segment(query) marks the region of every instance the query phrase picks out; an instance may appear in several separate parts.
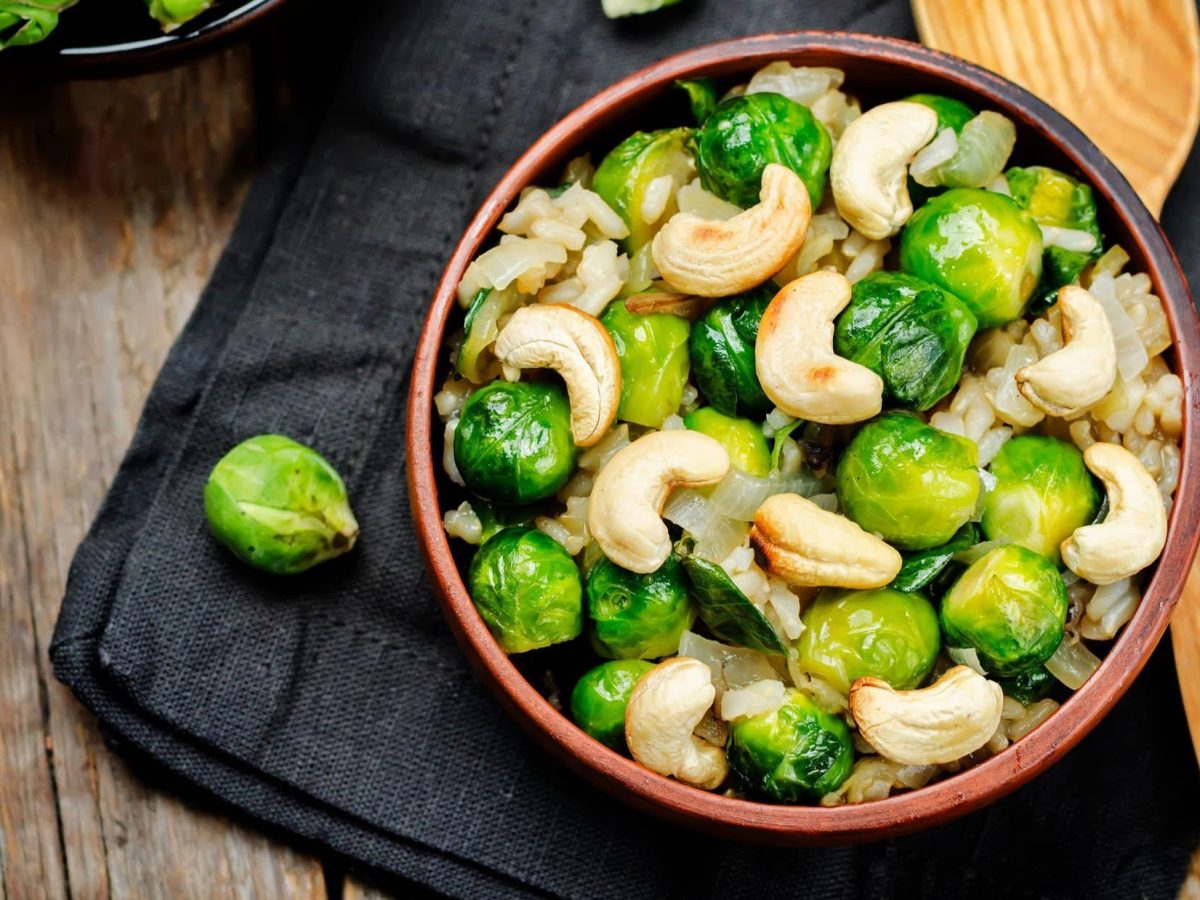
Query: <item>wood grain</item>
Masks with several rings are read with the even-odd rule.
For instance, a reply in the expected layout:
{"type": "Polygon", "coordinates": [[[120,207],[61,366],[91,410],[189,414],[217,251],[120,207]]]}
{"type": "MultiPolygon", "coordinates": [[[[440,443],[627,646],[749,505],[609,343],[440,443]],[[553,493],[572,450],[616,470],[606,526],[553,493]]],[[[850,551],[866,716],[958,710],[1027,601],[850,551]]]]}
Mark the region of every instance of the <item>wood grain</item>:
{"type": "Polygon", "coordinates": [[[100,741],[94,720],[50,674],[47,650],[72,553],[89,525],[129,440],[151,381],[195,302],[231,229],[252,168],[254,66],[247,47],[168,73],[127,80],[54,86],[6,85],[0,92],[0,362],[0,692],[0,895],[19,897],[325,897],[321,865],[226,819],[148,786],[100,741]]]}

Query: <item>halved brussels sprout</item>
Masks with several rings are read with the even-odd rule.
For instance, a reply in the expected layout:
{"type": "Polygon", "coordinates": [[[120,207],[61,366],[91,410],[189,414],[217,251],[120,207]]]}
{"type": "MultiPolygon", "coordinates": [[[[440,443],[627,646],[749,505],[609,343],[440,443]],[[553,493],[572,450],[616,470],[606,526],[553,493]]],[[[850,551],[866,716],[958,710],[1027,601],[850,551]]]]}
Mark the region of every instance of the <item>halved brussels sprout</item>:
{"type": "Polygon", "coordinates": [[[967,550],[980,541],[978,527],[972,522],[967,522],[946,544],[905,555],[903,563],[899,573],[889,586],[895,590],[910,592],[924,589],[933,582],[944,572],[954,559],[955,555],[967,550]]]}
{"type": "Polygon", "coordinates": [[[589,572],[586,589],[593,647],[601,657],[624,659],[636,658],[657,659],[677,652],[680,638],[695,620],[696,610],[688,594],[680,561],[671,555],[657,571],[647,574],[636,574],[620,567],[606,558],[599,561],[589,572]]]}
{"type": "Polygon", "coordinates": [[[475,391],[464,404],[454,438],[454,459],[467,487],[485,499],[508,504],[523,504],[550,497],[565,484],[573,472],[577,451],[570,429],[570,409],[565,393],[559,385],[548,383],[511,383],[498,380],[475,391]]]}
{"type": "Polygon", "coordinates": [[[1010,544],[993,549],[970,566],[943,598],[940,613],[941,624],[948,647],[974,648],[984,669],[990,674],[1008,677],[1035,669],[1053,654],[1062,640],[1067,609],[1066,587],[1058,570],[1049,559],[1020,545],[1010,544]]]}
{"type": "Polygon", "coordinates": [[[591,187],[623,219],[631,231],[624,244],[630,253],[634,253],[652,238],[658,226],[667,221],[676,210],[675,193],[677,188],[692,178],[693,165],[685,144],[693,132],[689,127],[649,132],[636,132],[608,153],[597,167],[591,187]],[[664,176],[672,178],[672,186],[662,203],[647,199],[647,192],[653,182],[664,176]],[[652,222],[644,214],[647,204],[655,209],[652,222]]]}
{"type": "Polygon", "coordinates": [[[666,416],[676,412],[681,402],[689,372],[689,362],[687,350],[689,323],[681,317],[660,313],[644,315],[630,313],[621,300],[609,305],[600,320],[611,334],[620,362],[623,389],[617,417],[623,421],[659,429],[666,416]]]}
{"type": "Polygon", "coordinates": [[[1035,221],[1009,197],[996,192],[972,188],[954,188],[929,200],[913,214],[900,236],[900,270],[942,287],[962,300],[975,315],[980,328],[999,326],[1020,317],[1042,274],[1042,234],[1035,221]]]}
{"type": "Polygon", "coordinates": [[[689,352],[693,376],[700,391],[713,407],[727,415],[763,416],[775,406],[763,391],[756,374],[755,345],[762,316],[774,295],[774,291],[766,287],[759,287],[748,292],[721,300],[692,327],[689,343],[689,352]]]}
{"type": "Polygon", "coordinates": [[[758,203],[762,172],[769,163],[780,163],[798,173],[808,191],[813,210],[819,206],[823,197],[832,149],[830,137],[808,108],[780,94],[764,92],[730,98],[721,103],[704,122],[695,138],[696,162],[704,188],[739,207],[747,208],[758,203]]]}
{"type": "Polygon", "coordinates": [[[836,491],[841,511],[868,532],[873,532],[900,549],[912,550],[928,549],[946,543],[973,515],[980,488],[975,443],[963,437],[938,430],[912,414],[890,411],[863,426],[847,447],[836,469],[836,491]]]}
{"type": "Polygon", "coordinates": [[[479,614],[506,653],[519,653],[574,639],[582,631],[582,587],[579,571],[571,557],[555,540],[539,531],[517,527],[500,531],[483,543],[473,558],[468,575],[469,593],[479,614]]]}
{"type": "Polygon", "coordinates": [[[624,736],[625,715],[629,697],[638,681],[655,667],[652,663],[638,659],[607,661],[588,671],[577,681],[570,698],[571,718],[585,733],[615,750],[623,753],[626,745],[624,736]]]}
{"type": "Polygon", "coordinates": [[[796,644],[799,670],[820,677],[847,695],[855,679],[868,676],[883,680],[899,691],[919,687],[931,672],[941,646],[937,614],[928,600],[920,593],[905,593],[888,588],[856,591],[825,588],[801,614],[805,629],[796,644]]]}
{"type": "Polygon", "coordinates": [[[516,310],[521,304],[520,296],[513,286],[500,291],[485,287],[480,289],[473,298],[464,318],[464,338],[457,357],[456,368],[458,374],[475,384],[482,384],[497,378],[500,373],[500,367],[491,350],[500,331],[499,319],[516,310]]]}
{"type": "Polygon", "coordinates": [[[787,648],[765,615],[743,593],[720,565],[690,554],[691,541],[684,541],[683,565],[700,617],[712,634],[721,640],[770,655],[786,655],[787,648]]]}
{"type": "Polygon", "coordinates": [[[760,425],[754,421],[725,415],[710,407],[702,407],[684,417],[684,424],[688,429],[704,433],[720,442],[729,454],[732,465],[755,477],[765,477],[771,471],[771,454],[760,425]]]}
{"type": "Polygon", "coordinates": [[[983,496],[981,525],[986,538],[1019,544],[1048,558],[1057,565],[1060,561],[1060,545],[1076,528],[1089,524],[1101,506],[1102,491],[1084,463],[1082,453],[1072,444],[1044,435],[1022,435],[1007,441],[988,468],[997,483],[983,496]]]}
{"type": "Polygon", "coordinates": [[[926,411],[957,385],[966,351],[976,329],[976,317],[957,297],[914,276],[880,271],[868,275],[853,285],[851,302],[837,319],[834,344],[837,354],[870,368],[884,380],[885,396],[902,406],[926,411]]]}
{"type": "Polygon", "coordinates": [[[812,802],[837,789],[850,774],[854,755],[849,729],[841,718],[824,712],[805,694],[793,688],[788,690],[785,703],[773,712],[760,714],[737,721],[731,728],[727,754],[729,766],[738,785],[752,795],[782,802],[812,802]]]}

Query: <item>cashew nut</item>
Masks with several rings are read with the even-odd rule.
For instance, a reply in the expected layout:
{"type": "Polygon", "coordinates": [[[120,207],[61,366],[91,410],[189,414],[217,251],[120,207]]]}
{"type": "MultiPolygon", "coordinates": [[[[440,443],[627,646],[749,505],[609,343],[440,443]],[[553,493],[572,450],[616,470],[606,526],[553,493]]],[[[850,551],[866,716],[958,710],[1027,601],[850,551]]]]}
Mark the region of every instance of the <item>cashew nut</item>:
{"type": "Polygon", "coordinates": [[[913,212],[906,184],[908,166],[914,157],[934,136],[937,129],[937,116],[931,108],[919,103],[899,101],[879,105],[866,112],[847,127],[833,152],[830,171],[832,191],[838,211],[842,218],[865,237],[877,240],[895,235],[913,212]]]}
{"type": "Polygon", "coordinates": [[[610,333],[596,318],[572,307],[557,305],[534,305],[518,309],[500,332],[494,346],[494,354],[503,364],[516,368],[549,368],[558,372],[566,386],[571,409],[571,430],[576,445],[586,447],[595,444],[614,421],[621,395],[621,377],[619,361],[610,333]]]}
{"type": "Polygon", "coordinates": [[[750,535],[751,541],[766,559],[769,571],[794,586],[836,586],[859,589],[877,588],[890,583],[900,570],[902,559],[899,553],[885,542],[866,532],[850,519],[822,509],[814,503],[796,494],[786,493],[770,496],[757,510],[750,535]]]}
{"type": "Polygon", "coordinates": [[[1033,405],[1050,415],[1061,417],[1071,416],[1098,402],[1111,391],[1117,374],[1115,341],[1109,319],[1100,303],[1087,291],[1079,286],[1069,285],[1060,289],[1057,300],[1061,316],[1065,346],[1038,361],[1017,371],[1015,378],[1020,393],[1033,405]]]}
{"type": "Polygon", "coordinates": [[[1167,531],[1167,518],[1162,496],[1155,481],[1135,455],[1119,445],[1098,441],[1084,451],[1085,464],[1103,482],[1109,500],[1109,512],[1103,522],[1078,528],[1060,545],[1061,557],[1069,569],[1083,579],[1098,585],[1110,584],[1136,574],[1157,559],[1165,543],[1167,531]]]}
{"type": "Polygon", "coordinates": [[[648,769],[704,789],[715,789],[724,781],[729,771],[724,750],[695,736],[693,731],[714,702],[715,694],[709,667],[699,660],[688,657],[674,657],[659,664],[642,678],[633,689],[626,708],[625,729],[626,742],[633,758],[648,769]]]}
{"type": "Polygon", "coordinates": [[[730,464],[728,453],[718,441],[700,432],[678,429],[649,433],[624,447],[613,456],[597,475],[588,504],[588,527],[604,554],[617,565],[637,573],[655,572],[671,553],[671,543],[667,528],[661,518],[661,511],[670,491],[677,486],[699,486],[717,483],[727,474],[730,464]]]}
{"type": "Polygon", "coordinates": [[[931,765],[951,762],[979,749],[993,736],[1000,722],[1004,701],[1002,688],[966,666],[956,666],[948,671],[932,685],[918,690],[897,691],[885,682],[871,677],[860,678],[852,685],[849,698],[850,709],[862,737],[885,758],[907,765],[931,765]]]}
{"type": "Polygon", "coordinates": [[[805,238],[811,214],[810,197],[800,177],[789,168],[775,163],[765,166],[762,177],[759,204],[725,221],[706,220],[689,213],[676,213],[655,236],[652,246],[652,257],[658,272],[670,286],[681,293],[706,297],[723,297],[739,293],[764,282],[781,269],[797,253],[805,238]]]}
{"type": "Polygon", "coordinates": [[[879,413],[882,406],[883,383],[879,376],[865,367],[836,355],[833,350],[834,317],[851,301],[851,284],[842,274],[821,270],[799,278],[784,286],[767,307],[760,324],[755,349],[756,371],[764,392],[785,413],[806,420],[830,424],[840,424],[864,421],[879,413]]]}

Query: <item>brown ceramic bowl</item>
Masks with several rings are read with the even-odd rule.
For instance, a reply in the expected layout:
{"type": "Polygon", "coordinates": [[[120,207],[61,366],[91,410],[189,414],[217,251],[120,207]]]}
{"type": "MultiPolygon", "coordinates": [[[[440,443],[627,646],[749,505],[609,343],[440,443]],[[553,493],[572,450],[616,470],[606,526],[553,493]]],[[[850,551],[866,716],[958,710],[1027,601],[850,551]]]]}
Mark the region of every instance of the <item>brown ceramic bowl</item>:
{"type": "Polygon", "coordinates": [[[449,624],[475,668],[513,717],[550,751],[587,780],[636,807],[669,820],[729,837],[785,844],[815,844],[867,840],[911,832],[963,815],[1019,787],[1059,759],[1093,728],[1131,684],[1162,635],[1181,590],[1200,535],[1200,506],[1196,505],[1200,419],[1195,413],[1200,355],[1196,316],[1180,269],[1158,225],[1117,170],[1081,132],[1039,100],[1003,78],[958,59],[905,41],[853,34],[804,32],[743,38],[687,51],[629,76],[585,103],[540,137],[499,182],[471,222],[451,258],[435,294],[415,357],[409,405],[407,446],[411,503],[420,539],[449,624]],[[566,160],[586,150],[602,152],[631,129],[683,121],[681,103],[670,87],[675,78],[709,76],[732,83],[775,59],[845,70],[849,89],[869,104],[919,91],[936,91],[1003,112],[1019,125],[1016,162],[1037,161],[1079,173],[1095,187],[1106,237],[1123,245],[1131,255],[1130,271],[1147,271],[1166,306],[1174,338],[1174,364],[1186,387],[1183,470],[1165,549],[1147,584],[1143,601],[1092,678],[1041,727],[985,763],[924,788],[876,802],[832,808],[763,804],[711,794],[654,774],[588,737],[552,706],[500,649],[473,607],[441,523],[439,488],[448,488],[440,473],[441,436],[430,401],[447,373],[443,337],[451,320],[459,326],[455,290],[466,266],[492,238],[497,221],[526,185],[552,183],[566,160]]]}

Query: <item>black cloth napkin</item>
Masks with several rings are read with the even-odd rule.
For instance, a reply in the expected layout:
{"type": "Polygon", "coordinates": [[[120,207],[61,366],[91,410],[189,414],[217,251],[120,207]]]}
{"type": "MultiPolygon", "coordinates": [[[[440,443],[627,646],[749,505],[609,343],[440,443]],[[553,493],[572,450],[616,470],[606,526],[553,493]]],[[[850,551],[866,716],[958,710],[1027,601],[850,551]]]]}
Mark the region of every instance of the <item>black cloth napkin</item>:
{"type": "MultiPolygon", "coordinates": [[[[153,388],[135,438],[95,524],[75,557],[51,652],[55,668],[121,746],[274,829],[414,883],[454,896],[686,897],[835,896],[1173,896],[1200,831],[1200,787],[1166,645],[1098,730],[1051,771],[988,810],[919,836],[865,846],[802,850],[745,846],[662,825],[587,787],[532,745],[469,672],[437,608],[420,561],[405,494],[403,415],[411,354],[435,281],[468,217],[503,171],[537,135],[600,87],[665,55],[712,39],[805,26],[915,36],[906,2],[691,1],[655,16],[616,23],[603,19],[598,0],[495,2],[448,1],[366,5],[340,89],[314,138],[285,146],[261,173],[213,279],[153,388]],[[209,539],[201,510],[201,486],[211,466],[234,442],[265,431],[286,433],[324,453],[345,476],[364,535],[352,555],[285,581],[250,573],[209,539]]],[[[1168,212],[1167,224],[1182,225],[1200,190],[1199,168],[1192,164],[1168,212]]],[[[1192,229],[1172,229],[1188,269],[1197,271],[1200,241],[1192,229]]]]}

